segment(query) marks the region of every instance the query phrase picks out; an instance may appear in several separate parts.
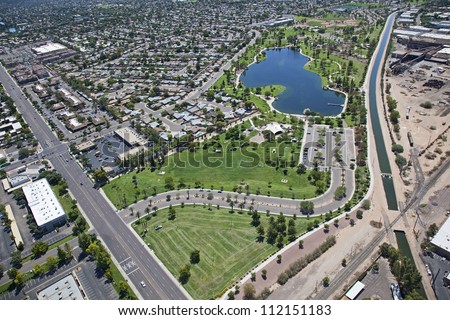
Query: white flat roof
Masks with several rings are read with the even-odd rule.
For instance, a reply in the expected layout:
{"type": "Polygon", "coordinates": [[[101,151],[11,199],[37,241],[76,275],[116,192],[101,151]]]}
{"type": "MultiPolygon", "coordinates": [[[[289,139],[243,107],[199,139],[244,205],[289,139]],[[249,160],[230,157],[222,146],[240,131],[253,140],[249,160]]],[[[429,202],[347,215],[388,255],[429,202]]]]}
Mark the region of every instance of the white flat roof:
{"type": "Polygon", "coordinates": [[[421,37],[428,38],[437,39],[446,40],[450,40],[450,35],[446,34],[439,33],[441,34],[435,33],[424,33],[426,34],[422,34],[421,37]]]}
{"type": "Polygon", "coordinates": [[[393,32],[394,35],[400,35],[413,36],[418,36],[422,33],[421,32],[409,30],[397,29],[396,28],[393,32]]]}
{"type": "Polygon", "coordinates": [[[140,144],[144,144],[145,140],[141,137],[138,134],[135,130],[129,127],[119,129],[115,130],[115,132],[120,138],[124,140],[131,145],[140,144]]]}
{"type": "Polygon", "coordinates": [[[38,54],[43,54],[58,50],[65,49],[67,48],[63,45],[58,43],[46,43],[48,44],[42,46],[31,48],[38,54]]]}
{"type": "Polygon", "coordinates": [[[38,226],[41,226],[57,219],[65,215],[65,213],[62,207],[51,188],[46,178],[35,181],[23,187],[23,191],[27,200],[29,206],[35,219],[38,226]]]}
{"type": "Polygon", "coordinates": [[[362,282],[358,281],[357,281],[347,293],[345,294],[349,299],[354,300],[357,296],[365,287],[365,286],[362,282]]]}
{"type": "Polygon", "coordinates": [[[73,276],[69,275],[64,278],[44,289],[38,293],[38,300],[84,300],[83,296],[73,276]]]}
{"type": "Polygon", "coordinates": [[[432,244],[450,253],[450,218],[448,218],[431,241],[432,244]]]}
{"type": "Polygon", "coordinates": [[[437,52],[437,54],[450,54],[450,47],[446,47],[442,49],[437,52]]]}

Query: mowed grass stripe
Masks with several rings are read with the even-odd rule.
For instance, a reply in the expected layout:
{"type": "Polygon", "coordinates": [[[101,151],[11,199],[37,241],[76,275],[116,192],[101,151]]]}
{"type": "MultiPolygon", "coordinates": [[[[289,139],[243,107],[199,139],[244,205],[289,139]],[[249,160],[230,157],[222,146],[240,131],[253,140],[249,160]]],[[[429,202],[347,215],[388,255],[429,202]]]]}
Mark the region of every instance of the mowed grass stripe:
{"type": "MultiPolygon", "coordinates": [[[[178,278],[180,268],[189,263],[190,253],[196,249],[200,250],[200,263],[191,266],[191,276],[188,282],[184,286],[189,293],[196,299],[210,299],[237,280],[269,254],[277,250],[275,246],[264,243],[256,243],[256,230],[250,223],[252,218],[246,214],[230,214],[227,209],[215,209],[211,211],[201,206],[187,206],[183,208],[176,207],[176,219],[168,222],[167,215],[168,209],[160,210],[156,217],[152,217],[148,224],[150,226],[144,240],[150,244],[155,253],[173,275],[178,278]],[[157,231],[153,229],[153,225],[163,225],[162,229],[157,231]]],[[[138,225],[134,224],[136,231],[141,235],[144,228],[142,224],[138,225]]]]}

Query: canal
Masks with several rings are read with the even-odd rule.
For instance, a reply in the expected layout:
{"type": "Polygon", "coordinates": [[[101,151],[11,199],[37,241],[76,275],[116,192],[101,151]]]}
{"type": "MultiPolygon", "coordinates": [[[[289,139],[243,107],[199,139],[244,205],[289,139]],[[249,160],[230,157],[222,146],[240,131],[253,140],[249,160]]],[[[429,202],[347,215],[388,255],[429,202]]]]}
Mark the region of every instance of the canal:
{"type": "MultiPolygon", "coordinates": [[[[378,106],[377,103],[377,99],[378,71],[381,67],[381,64],[384,62],[383,55],[387,48],[389,41],[391,32],[389,31],[384,34],[380,44],[380,48],[376,56],[369,80],[369,109],[371,121],[371,125],[374,135],[378,160],[382,176],[383,185],[389,210],[398,210],[398,207],[394,185],[392,177],[392,173],[381,127],[380,119],[378,113],[378,107],[382,110],[383,106],[378,106]]],[[[387,22],[387,29],[390,30],[396,15],[391,15],[387,22]]]]}
{"type": "MultiPolygon", "coordinates": [[[[415,265],[415,264],[409,244],[406,235],[404,231],[396,230],[394,230],[398,246],[400,253],[408,259],[415,265]]],[[[420,287],[416,291],[425,299],[427,299],[427,297],[424,289],[422,283],[420,283],[420,287]]]]}

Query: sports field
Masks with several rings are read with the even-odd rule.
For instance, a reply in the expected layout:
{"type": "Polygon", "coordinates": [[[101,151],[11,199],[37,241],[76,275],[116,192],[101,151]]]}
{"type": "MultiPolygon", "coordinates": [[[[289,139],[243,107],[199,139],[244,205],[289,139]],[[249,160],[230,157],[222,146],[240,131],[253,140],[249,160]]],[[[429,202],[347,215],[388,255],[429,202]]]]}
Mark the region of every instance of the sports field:
{"type": "MultiPolygon", "coordinates": [[[[172,221],[168,220],[168,209],[159,210],[156,217],[149,215],[150,219],[145,223],[147,217],[142,217],[139,224],[133,224],[134,228],[173,275],[178,278],[180,268],[190,263],[190,253],[194,250],[200,250],[200,262],[191,266],[191,276],[184,286],[194,299],[209,299],[214,297],[230,286],[253,268],[258,263],[278,249],[275,245],[271,245],[266,242],[258,242],[256,228],[251,225],[251,216],[246,213],[240,214],[236,212],[231,214],[227,209],[214,209],[210,211],[202,206],[185,206],[184,208],[176,207],[176,218],[172,221]],[[162,226],[161,230],[155,230],[155,226],[162,226]],[[148,232],[143,232],[146,228],[148,232]]],[[[306,231],[306,219],[295,219],[298,234],[306,231]]],[[[268,217],[262,213],[261,222],[266,229],[268,224],[268,217]]],[[[290,219],[286,216],[286,222],[290,219]]]]}

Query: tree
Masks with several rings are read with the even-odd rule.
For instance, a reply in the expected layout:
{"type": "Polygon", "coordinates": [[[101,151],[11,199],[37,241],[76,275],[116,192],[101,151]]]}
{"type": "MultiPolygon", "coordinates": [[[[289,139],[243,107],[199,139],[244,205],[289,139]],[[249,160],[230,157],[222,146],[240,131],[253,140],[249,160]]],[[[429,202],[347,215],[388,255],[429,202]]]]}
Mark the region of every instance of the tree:
{"type": "Polygon", "coordinates": [[[265,229],[264,229],[263,225],[260,224],[256,229],[256,230],[258,234],[258,241],[263,241],[265,233],[265,229]]]}
{"type": "Polygon", "coordinates": [[[401,171],[406,164],[407,164],[407,160],[402,156],[398,154],[395,159],[395,161],[398,166],[401,171]]]}
{"type": "Polygon", "coordinates": [[[330,280],[328,276],[327,276],[322,279],[322,283],[324,287],[328,287],[330,283],[330,280]]]}
{"type": "Polygon", "coordinates": [[[45,269],[44,268],[41,264],[37,263],[36,263],[33,268],[33,273],[34,277],[39,277],[45,273],[45,269]]]}
{"type": "Polygon", "coordinates": [[[232,290],[228,292],[228,300],[234,300],[235,298],[235,294],[233,290],[232,290]]]}
{"type": "Polygon", "coordinates": [[[293,220],[289,220],[287,233],[289,238],[290,243],[291,242],[295,240],[296,236],[296,232],[295,221],[293,220]]]}
{"type": "Polygon", "coordinates": [[[346,187],[344,186],[338,186],[335,191],[334,194],[334,199],[338,201],[344,198],[346,194],[346,187]]]}
{"type": "Polygon", "coordinates": [[[252,223],[251,223],[253,226],[258,227],[260,224],[260,215],[257,211],[253,211],[252,216],[252,223]]]}
{"type": "Polygon", "coordinates": [[[27,148],[21,148],[18,153],[19,157],[20,160],[26,158],[31,155],[31,150],[27,148]]]}
{"type": "Polygon", "coordinates": [[[60,263],[64,263],[68,258],[69,257],[67,252],[64,250],[59,246],[57,248],[57,256],[60,263]]]}
{"type": "Polygon", "coordinates": [[[329,225],[328,224],[324,224],[324,232],[327,233],[329,232],[329,225]]]}
{"type": "Polygon", "coordinates": [[[362,203],[362,208],[366,210],[369,210],[371,206],[371,201],[369,199],[365,199],[362,203]]]}
{"type": "Polygon", "coordinates": [[[255,299],[256,292],[255,288],[252,283],[248,283],[244,285],[243,289],[244,295],[243,294],[244,299],[248,300],[252,300],[255,299]]]}
{"type": "Polygon", "coordinates": [[[341,264],[344,268],[347,264],[347,261],[344,257],[344,260],[343,258],[341,264]]]}
{"type": "Polygon", "coordinates": [[[56,268],[58,264],[58,260],[57,258],[53,256],[49,256],[46,261],[45,264],[45,269],[49,272],[51,272],[56,269],[56,268]]]}
{"type": "Polygon", "coordinates": [[[393,110],[390,114],[389,118],[393,125],[394,124],[398,124],[399,120],[398,119],[400,118],[400,114],[398,110],[393,110]]]}
{"type": "Polygon", "coordinates": [[[78,235],[78,241],[80,249],[84,252],[86,252],[89,246],[93,240],[91,236],[85,233],[82,233],[78,235]]]}
{"type": "Polygon", "coordinates": [[[22,264],[22,259],[21,252],[19,251],[14,251],[11,255],[11,265],[16,268],[20,268],[22,264]]]}
{"type": "Polygon", "coordinates": [[[7,273],[7,274],[10,279],[14,279],[19,272],[16,268],[12,268],[8,270],[7,273]]]}
{"type": "Polygon", "coordinates": [[[426,102],[421,103],[420,106],[426,109],[431,109],[433,105],[430,101],[426,101],[426,102]]]}
{"type": "Polygon", "coordinates": [[[299,249],[303,249],[304,247],[304,240],[299,240],[298,245],[299,249]]]}
{"type": "Polygon", "coordinates": [[[289,279],[289,276],[285,273],[287,272],[283,272],[279,274],[277,281],[280,285],[284,285],[289,279]]]}
{"type": "Polygon", "coordinates": [[[357,219],[362,219],[363,217],[363,211],[361,210],[357,210],[357,211],[356,215],[357,219]]]}
{"type": "Polygon", "coordinates": [[[126,282],[124,281],[120,281],[118,285],[119,289],[119,296],[122,300],[123,299],[127,297],[128,297],[129,292],[128,291],[128,286],[126,282]]]}
{"type": "Polygon", "coordinates": [[[36,259],[38,258],[46,253],[49,247],[49,246],[47,243],[42,241],[37,241],[39,242],[36,242],[31,251],[32,251],[34,258],[36,259]]]}
{"type": "Polygon", "coordinates": [[[402,145],[398,144],[393,144],[391,149],[392,151],[393,152],[397,154],[398,153],[403,153],[404,149],[402,145]]]}
{"type": "Polygon", "coordinates": [[[276,240],[277,246],[277,247],[282,248],[284,244],[283,241],[284,243],[284,238],[282,233],[279,233],[276,240]]]}
{"type": "Polygon", "coordinates": [[[266,279],[267,277],[267,270],[265,269],[264,268],[261,272],[263,279],[266,279]]]}
{"type": "Polygon", "coordinates": [[[168,220],[175,220],[176,216],[176,212],[175,208],[171,205],[169,207],[168,220]]]}
{"type": "Polygon", "coordinates": [[[67,255],[67,258],[70,258],[71,257],[73,248],[71,246],[67,241],[64,245],[64,249],[67,255]]]}
{"type": "Polygon", "coordinates": [[[191,265],[187,264],[185,266],[180,269],[179,274],[179,281],[183,284],[187,283],[191,275],[190,270],[190,266],[191,265]]]}
{"type": "Polygon", "coordinates": [[[299,165],[296,172],[297,172],[297,174],[301,175],[306,173],[307,169],[305,165],[302,163],[300,164],[299,165]]]}
{"type": "Polygon", "coordinates": [[[100,184],[98,185],[104,185],[107,181],[108,183],[108,177],[107,173],[103,170],[102,169],[98,169],[93,172],[93,177],[96,183],[100,184]]]}
{"type": "Polygon", "coordinates": [[[190,260],[191,264],[198,264],[200,261],[200,252],[199,250],[195,250],[191,252],[190,256],[190,260]]]}
{"type": "Polygon", "coordinates": [[[302,201],[300,205],[300,211],[304,214],[312,214],[314,211],[314,203],[311,201],[302,201]]]}
{"type": "Polygon", "coordinates": [[[98,268],[104,272],[109,269],[111,263],[111,259],[109,253],[102,247],[103,248],[99,250],[95,256],[95,260],[98,268]]]}

